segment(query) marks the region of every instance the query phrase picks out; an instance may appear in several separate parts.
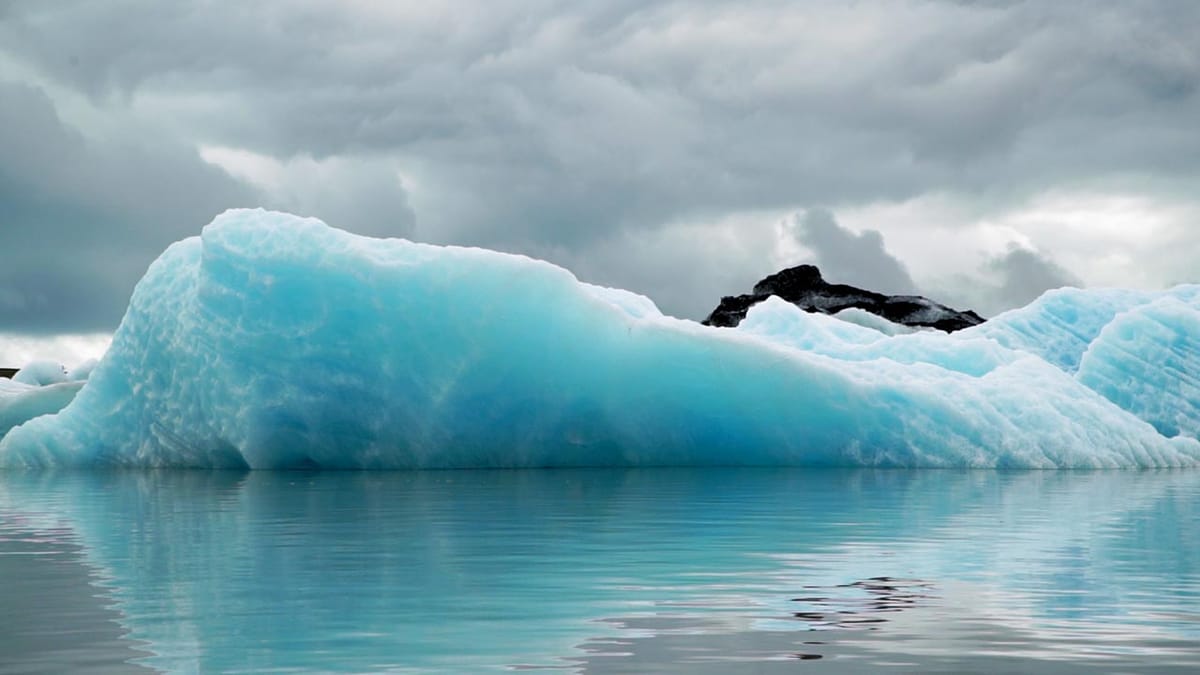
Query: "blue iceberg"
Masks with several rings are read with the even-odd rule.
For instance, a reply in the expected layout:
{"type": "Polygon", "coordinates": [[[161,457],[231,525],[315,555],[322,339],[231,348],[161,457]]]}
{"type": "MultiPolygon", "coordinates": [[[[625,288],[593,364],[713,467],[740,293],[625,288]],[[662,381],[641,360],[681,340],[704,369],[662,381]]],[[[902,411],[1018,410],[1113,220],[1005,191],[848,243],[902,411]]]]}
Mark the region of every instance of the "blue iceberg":
{"type": "Polygon", "coordinates": [[[453,468],[577,466],[756,465],[1081,468],[1194,466],[1200,463],[1200,349],[1200,285],[1161,292],[1063,289],[975,328],[953,333],[909,332],[862,317],[808,314],[774,297],[755,306],[738,328],[715,328],[663,315],[647,297],[582,283],[562,267],[516,255],[355,236],[311,219],[258,210],[234,210],[217,217],[200,235],[174,244],[152,265],[138,286],[108,352],[67,407],[14,426],[0,441],[0,466],[164,466],[250,468],[453,468]]]}

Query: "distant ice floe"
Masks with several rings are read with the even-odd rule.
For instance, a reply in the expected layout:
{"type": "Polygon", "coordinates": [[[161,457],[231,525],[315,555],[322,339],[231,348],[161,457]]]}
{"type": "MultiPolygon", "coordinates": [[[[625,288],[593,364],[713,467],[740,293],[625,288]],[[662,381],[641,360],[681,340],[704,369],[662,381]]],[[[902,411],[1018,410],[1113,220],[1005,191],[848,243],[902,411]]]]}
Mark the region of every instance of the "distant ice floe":
{"type": "MultiPolygon", "coordinates": [[[[570,272],[545,262],[491,251],[357,237],[312,219],[258,210],[234,210],[217,217],[200,235],[170,246],[139,283],[110,348],[71,403],[57,413],[30,418],[0,439],[0,466],[113,466],[424,468],[649,465],[765,465],[1048,468],[1193,466],[1200,463],[1200,349],[1200,286],[1183,286],[1164,292],[1065,289],[957,334],[907,330],[872,316],[810,314],[774,297],[754,306],[738,328],[714,328],[662,315],[644,296],[578,282],[570,272]]],[[[33,401],[35,388],[0,392],[0,411],[33,401]]]]}
{"type": "Polygon", "coordinates": [[[21,368],[11,379],[0,378],[0,436],[6,434],[10,429],[36,417],[57,412],[71,402],[76,394],[82,387],[87,375],[72,377],[63,364],[47,361],[34,361],[21,368]]]}

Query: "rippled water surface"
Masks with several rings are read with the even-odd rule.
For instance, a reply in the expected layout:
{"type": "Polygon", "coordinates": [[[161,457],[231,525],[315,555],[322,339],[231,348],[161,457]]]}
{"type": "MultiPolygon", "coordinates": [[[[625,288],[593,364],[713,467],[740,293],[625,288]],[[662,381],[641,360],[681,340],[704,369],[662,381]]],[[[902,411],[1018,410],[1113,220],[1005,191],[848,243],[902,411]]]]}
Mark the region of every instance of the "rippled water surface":
{"type": "Polygon", "coordinates": [[[92,670],[473,672],[541,668],[583,673],[878,672],[1191,672],[1200,670],[1200,472],[1008,472],[668,469],[377,473],[120,472],[114,473],[0,473],[0,673],[92,670]]]}

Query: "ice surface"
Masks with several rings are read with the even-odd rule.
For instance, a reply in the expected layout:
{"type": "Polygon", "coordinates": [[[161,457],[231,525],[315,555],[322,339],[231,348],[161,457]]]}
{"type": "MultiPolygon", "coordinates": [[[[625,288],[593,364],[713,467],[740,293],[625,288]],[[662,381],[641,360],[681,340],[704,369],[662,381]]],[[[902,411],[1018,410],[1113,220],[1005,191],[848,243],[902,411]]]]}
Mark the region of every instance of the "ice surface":
{"type": "Polygon", "coordinates": [[[35,360],[25,365],[10,379],[0,378],[0,438],[12,428],[40,415],[56,413],[69,404],[90,374],[91,369],[97,364],[93,361],[86,361],[70,371],[61,363],[44,360],[35,360]]]}
{"type": "Polygon", "coordinates": [[[758,304],[737,329],[707,327],[662,315],[646,297],[578,282],[569,272],[545,262],[483,250],[362,238],[287,214],[242,210],[223,213],[198,236],[172,245],[139,283],[112,346],[74,401],[59,413],[30,420],[0,439],[0,466],[82,465],[399,468],[618,465],[834,465],[971,467],[1093,467],[1188,466],[1200,463],[1197,422],[1197,290],[1189,286],[1165,292],[1060,291],[978,328],[949,335],[931,332],[889,336],[877,328],[803,311],[775,299],[758,304]]]}
{"type": "Polygon", "coordinates": [[[99,361],[98,359],[87,359],[68,371],[69,380],[78,381],[87,380],[99,361]]]}
{"type": "Polygon", "coordinates": [[[837,318],[861,326],[873,329],[890,336],[917,332],[919,329],[889,321],[888,319],[859,308],[852,307],[839,311],[833,315],[837,318]]]}
{"type": "Polygon", "coordinates": [[[987,336],[1005,346],[1038,355],[1056,366],[1072,372],[1078,369],[1081,358],[1101,332],[1119,315],[1152,302],[1159,298],[1174,298],[1195,308],[1200,298],[1200,285],[1182,285],[1168,291],[1159,292],[1119,289],[1104,289],[1086,290],[1067,288],[1050,291],[1026,307],[1009,311],[983,324],[963,331],[969,334],[987,336]]]}
{"type": "Polygon", "coordinates": [[[70,378],[64,365],[53,361],[38,360],[23,366],[12,378],[13,382],[32,385],[44,385],[67,382],[70,378]]]}
{"type": "Polygon", "coordinates": [[[58,412],[68,405],[84,384],[80,382],[62,382],[41,386],[28,384],[0,377],[0,436],[6,434],[10,429],[35,417],[58,412]]]}
{"type": "Polygon", "coordinates": [[[1200,338],[1200,294],[1181,295],[1164,297],[1121,314],[1104,327],[1082,356],[1077,375],[1079,381],[1125,409],[1150,422],[1162,433],[1169,436],[1184,434],[1195,437],[1200,426],[1200,338]]]}

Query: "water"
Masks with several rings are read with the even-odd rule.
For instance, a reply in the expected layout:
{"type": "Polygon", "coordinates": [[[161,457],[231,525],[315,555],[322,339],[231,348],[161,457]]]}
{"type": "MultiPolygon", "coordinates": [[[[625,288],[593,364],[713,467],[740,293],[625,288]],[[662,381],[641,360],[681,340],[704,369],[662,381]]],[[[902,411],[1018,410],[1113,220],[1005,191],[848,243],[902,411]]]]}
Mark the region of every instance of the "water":
{"type": "Polygon", "coordinates": [[[1200,471],[1124,472],[998,472],[702,469],[698,470],[582,470],[374,473],[119,472],[105,473],[0,473],[0,673],[96,670],[481,672],[541,668],[580,673],[1009,672],[1192,672],[1200,666],[1200,471]]]}

